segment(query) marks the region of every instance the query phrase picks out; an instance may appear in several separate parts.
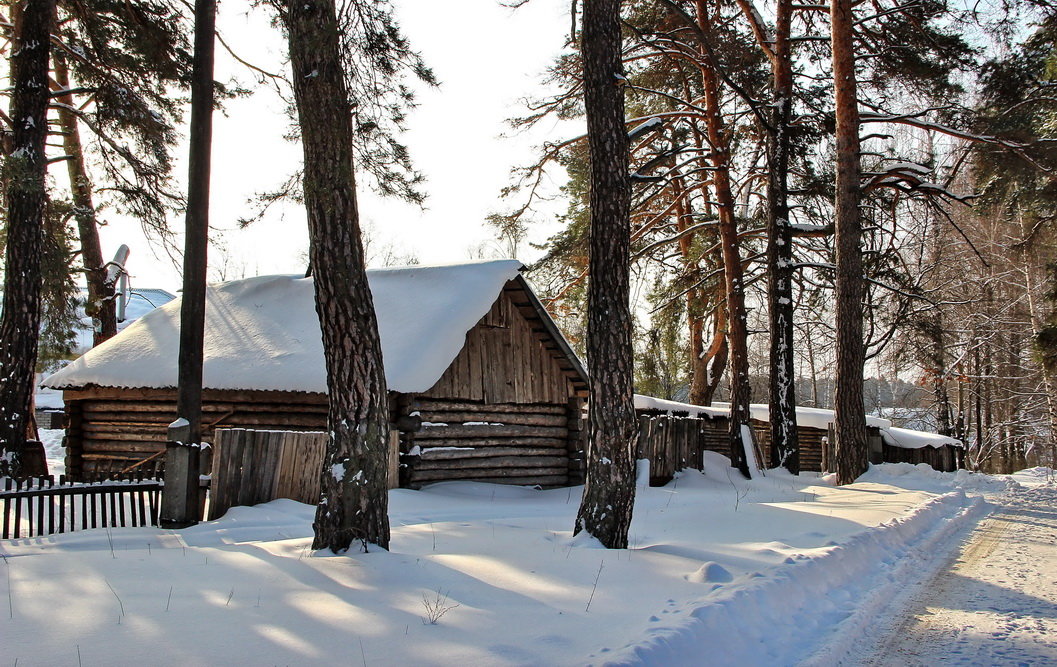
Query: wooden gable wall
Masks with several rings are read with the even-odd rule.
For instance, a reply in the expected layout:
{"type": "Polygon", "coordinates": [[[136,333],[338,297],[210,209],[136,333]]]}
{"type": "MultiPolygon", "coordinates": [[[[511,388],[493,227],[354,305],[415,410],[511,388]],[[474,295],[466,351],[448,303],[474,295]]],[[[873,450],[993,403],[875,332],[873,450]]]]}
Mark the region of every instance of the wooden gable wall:
{"type": "Polygon", "coordinates": [[[465,346],[440,379],[424,396],[479,401],[486,403],[544,403],[564,405],[570,397],[584,394],[576,385],[575,373],[529,304],[516,302],[522,291],[511,281],[481,321],[468,333],[465,346]]]}

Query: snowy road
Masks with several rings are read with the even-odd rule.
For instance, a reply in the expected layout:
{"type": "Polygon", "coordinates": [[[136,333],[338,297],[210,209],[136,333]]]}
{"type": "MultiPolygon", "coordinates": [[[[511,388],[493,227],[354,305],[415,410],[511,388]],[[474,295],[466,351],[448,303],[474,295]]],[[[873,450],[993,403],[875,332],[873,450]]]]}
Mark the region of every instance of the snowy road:
{"type": "Polygon", "coordinates": [[[867,665],[1032,665],[1057,664],[1057,489],[1051,486],[1024,491],[1003,499],[1001,506],[976,529],[952,563],[910,595],[905,613],[889,624],[886,638],[857,664],[867,665]]]}

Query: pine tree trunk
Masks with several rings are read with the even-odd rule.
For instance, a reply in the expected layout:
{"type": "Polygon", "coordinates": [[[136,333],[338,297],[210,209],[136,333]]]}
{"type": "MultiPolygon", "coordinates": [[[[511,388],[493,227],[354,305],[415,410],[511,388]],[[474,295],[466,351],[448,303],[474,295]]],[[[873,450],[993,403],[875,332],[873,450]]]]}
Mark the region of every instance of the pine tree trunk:
{"type": "Polygon", "coordinates": [[[860,144],[853,34],[854,17],[851,0],[832,0],[831,21],[836,127],[835,245],[836,251],[836,335],[835,440],[832,459],[838,485],[851,483],[868,468],[868,449],[863,394],[863,382],[865,355],[863,336],[863,309],[864,285],[861,243],[862,230],[860,216],[860,144]]]}
{"type": "MultiPolygon", "coordinates": [[[[745,450],[753,444],[742,439],[749,432],[751,390],[749,378],[747,314],[745,306],[743,271],[740,255],[732,187],[730,182],[729,143],[724,126],[717,74],[708,63],[700,66],[705,102],[707,132],[710,145],[714,187],[718,211],[720,240],[722,249],[728,321],[728,345],[730,365],[730,426],[729,437],[732,466],[736,468],[747,478],[751,477],[745,450]]],[[[711,25],[705,0],[696,0],[699,26],[703,35],[711,35],[711,25]]]]}
{"type": "Polygon", "coordinates": [[[213,71],[216,0],[195,0],[195,45],[193,70],[187,208],[185,216],[185,248],[183,262],[183,289],[182,293],[177,408],[177,414],[189,422],[189,442],[200,442],[204,332],[210,189],[212,118],[214,103],[213,71]]]}
{"type": "MultiPolygon", "coordinates": [[[[102,251],[91,184],[85,165],[81,138],[76,114],[69,109],[59,106],[57,116],[62,133],[71,193],[74,206],[74,217],[77,224],[81,248],[81,259],[86,278],[88,296],[85,309],[87,315],[100,324],[93,334],[93,345],[97,346],[117,334],[115,284],[107,279],[108,271],[102,251]]],[[[55,79],[61,89],[70,90],[70,78],[65,56],[61,50],[57,50],[54,57],[55,79]]],[[[57,101],[72,108],[76,101],[72,95],[63,95],[57,101]]]]}
{"type": "Polygon", "coordinates": [[[588,289],[588,358],[591,376],[591,396],[585,489],[576,520],[575,532],[586,531],[608,548],[627,548],[635,491],[634,452],[638,429],[633,404],[633,376],[632,321],[630,309],[630,182],[628,174],[628,142],[625,128],[620,0],[592,0],[584,4],[581,54],[583,60],[585,103],[590,153],[590,271],[588,289]]]}
{"type": "Polygon", "coordinates": [[[304,153],[304,192],[310,235],[310,254],[318,315],[323,335],[329,402],[328,426],[331,433],[321,474],[322,496],[315,516],[313,548],[342,552],[356,540],[366,549],[368,542],[388,550],[390,534],[387,509],[389,445],[388,399],[375,311],[366,273],[355,186],[352,119],[340,48],[334,0],[297,0],[286,3],[282,16],[287,30],[295,94],[304,153]]]}
{"type": "Polygon", "coordinates": [[[0,476],[20,474],[27,427],[31,417],[35,366],[40,326],[41,262],[47,194],[45,181],[47,164],[45,149],[49,95],[49,43],[55,12],[55,0],[34,0],[17,10],[11,51],[12,85],[12,153],[5,158],[7,229],[3,310],[0,320],[0,476]]]}
{"type": "Polygon", "coordinates": [[[790,48],[791,0],[779,0],[777,7],[772,67],[775,102],[771,119],[772,131],[768,139],[768,216],[767,223],[768,305],[770,332],[769,412],[770,420],[772,465],[785,467],[794,474],[799,474],[799,446],[796,415],[792,276],[793,272],[793,237],[789,226],[788,181],[793,88],[792,64],[790,48]]]}

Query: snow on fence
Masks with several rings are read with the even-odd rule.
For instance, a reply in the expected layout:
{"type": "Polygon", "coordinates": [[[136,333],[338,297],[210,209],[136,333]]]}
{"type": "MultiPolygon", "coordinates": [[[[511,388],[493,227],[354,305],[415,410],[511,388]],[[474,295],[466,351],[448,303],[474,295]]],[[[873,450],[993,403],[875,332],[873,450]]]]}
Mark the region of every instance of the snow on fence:
{"type": "Polygon", "coordinates": [[[687,413],[670,413],[648,410],[638,410],[639,434],[636,455],[636,459],[647,459],[650,463],[650,486],[662,486],[672,479],[676,471],[689,468],[701,471],[703,464],[703,451],[714,451],[729,457],[729,445],[726,439],[727,420],[714,420],[710,418],[689,417],[687,413]]]}
{"type": "Polygon", "coordinates": [[[61,475],[57,484],[53,476],[18,479],[4,478],[4,488],[0,493],[0,510],[2,514],[2,539],[26,538],[93,528],[157,526],[163,482],[156,479],[143,479],[141,474],[125,476],[124,480],[115,479],[106,482],[85,484],[69,482],[61,475]]]}

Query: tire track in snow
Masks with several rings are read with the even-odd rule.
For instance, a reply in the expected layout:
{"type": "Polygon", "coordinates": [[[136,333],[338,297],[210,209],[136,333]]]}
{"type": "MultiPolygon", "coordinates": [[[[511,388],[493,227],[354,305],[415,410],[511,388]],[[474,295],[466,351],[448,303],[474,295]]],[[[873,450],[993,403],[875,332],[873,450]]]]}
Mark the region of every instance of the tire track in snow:
{"type": "Polygon", "coordinates": [[[857,663],[865,665],[990,665],[1057,664],[1057,488],[1045,487],[1011,495],[995,513],[979,525],[956,559],[912,594],[903,614],[890,625],[891,629],[872,651],[857,663]]]}

